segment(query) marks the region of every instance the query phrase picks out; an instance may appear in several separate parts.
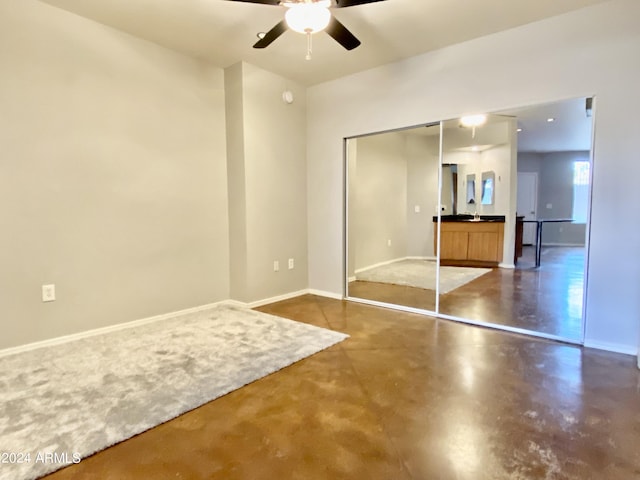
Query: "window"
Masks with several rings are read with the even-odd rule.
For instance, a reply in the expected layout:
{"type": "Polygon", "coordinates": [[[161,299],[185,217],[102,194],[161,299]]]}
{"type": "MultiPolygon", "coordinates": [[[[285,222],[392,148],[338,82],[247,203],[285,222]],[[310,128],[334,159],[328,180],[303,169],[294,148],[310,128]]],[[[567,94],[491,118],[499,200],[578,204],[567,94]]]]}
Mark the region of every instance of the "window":
{"type": "Polygon", "coordinates": [[[590,162],[584,161],[576,161],[574,164],[573,191],[573,207],[572,218],[575,223],[586,223],[588,210],[589,190],[590,162]]]}

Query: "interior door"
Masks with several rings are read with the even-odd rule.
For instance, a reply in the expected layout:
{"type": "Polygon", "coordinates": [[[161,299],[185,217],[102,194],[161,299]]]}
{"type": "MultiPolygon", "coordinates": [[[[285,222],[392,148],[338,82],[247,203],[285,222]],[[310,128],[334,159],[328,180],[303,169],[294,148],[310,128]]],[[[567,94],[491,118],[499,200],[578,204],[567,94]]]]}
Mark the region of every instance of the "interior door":
{"type": "MultiPolygon", "coordinates": [[[[534,172],[518,172],[517,177],[517,215],[524,215],[525,220],[537,220],[537,174],[534,172]]],[[[535,243],[536,223],[525,223],[523,227],[523,244],[528,245],[535,243]]]]}

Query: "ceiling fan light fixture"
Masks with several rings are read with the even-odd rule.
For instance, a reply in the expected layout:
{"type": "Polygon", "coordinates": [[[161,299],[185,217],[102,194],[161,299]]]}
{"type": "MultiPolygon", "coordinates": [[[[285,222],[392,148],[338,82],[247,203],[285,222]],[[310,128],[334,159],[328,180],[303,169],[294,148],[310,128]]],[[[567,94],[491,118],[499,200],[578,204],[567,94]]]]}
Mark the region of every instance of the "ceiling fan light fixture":
{"type": "Polygon", "coordinates": [[[285,17],[286,22],[290,29],[303,34],[312,34],[324,30],[328,25],[331,18],[331,14],[328,8],[329,2],[320,2],[308,3],[297,3],[290,6],[286,12],[285,17]]]}

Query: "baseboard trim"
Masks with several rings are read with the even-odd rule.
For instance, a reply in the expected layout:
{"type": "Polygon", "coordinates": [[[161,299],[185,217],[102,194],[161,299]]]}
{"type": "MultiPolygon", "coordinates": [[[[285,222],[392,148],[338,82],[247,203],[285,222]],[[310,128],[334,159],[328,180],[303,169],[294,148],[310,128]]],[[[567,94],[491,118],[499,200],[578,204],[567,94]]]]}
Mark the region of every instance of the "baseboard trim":
{"type": "Polygon", "coordinates": [[[363,272],[376,268],[394,263],[401,261],[406,257],[400,257],[398,258],[397,258],[381,262],[361,268],[354,271],[356,275],[363,272]]]}
{"type": "Polygon", "coordinates": [[[309,292],[305,289],[280,295],[259,300],[243,304],[249,308],[254,308],[277,302],[286,300],[300,296],[309,292]]]}
{"type": "Polygon", "coordinates": [[[245,303],[234,301],[236,304],[248,307],[249,308],[255,308],[274,303],[309,294],[340,300],[344,299],[342,295],[320,290],[312,289],[304,289],[298,291],[263,299],[257,301],[245,303]]]}
{"type": "Polygon", "coordinates": [[[323,297],[338,300],[344,300],[344,298],[342,294],[338,294],[331,292],[313,289],[308,289],[306,293],[309,294],[323,297]]]}
{"type": "Polygon", "coordinates": [[[342,295],[324,291],[312,289],[301,290],[253,302],[243,302],[236,300],[228,299],[212,303],[149,317],[93,329],[25,344],[0,350],[0,358],[45,347],[58,345],[81,339],[144,325],[182,315],[200,312],[206,310],[222,305],[229,305],[244,308],[253,308],[300,296],[307,294],[311,294],[339,300],[343,299],[342,295]]]}
{"type": "MultiPolygon", "coordinates": [[[[231,305],[241,307],[253,308],[309,294],[337,300],[344,300],[343,295],[332,292],[314,289],[301,290],[253,302],[246,303],[230,299],[145,318],[71,334],[0,350],[0,358],[11,355],[50,346],[60,345],[71,341],[139,326],[181,315],[199,312],[221,305],[231,305]]],[[[635,356],[639,355],[638,347],[590,340],[586,340],[583,347],[635,356]]],[[[638,366],[640,369],[640,357],[638,357],[638,366]]]]}
{"type": "Polygon", "coordinates": [[[393,259],[381,262],[358,269],[354,271],[356,275],[363,272],[376,268],[394,263],[403,261],[408,260],[426,260],[435,261],[437,257],[425,256],[408,256],[404,257],[400,257],[393,259]]]}
{"type": "Polygon", "coordinates": [[[580,247],[584,248],[586,244],[582,243],[568,243],[548,242],[544,242],[543,244],[542,242],[542,247],[580,247]]]}
{"type": "Polygon", "coordinates": [[[633,347],[626,345],[617,344],[606,342],[602,342],[590,340],[585,340],[584,347],[607,351],[615,353],[619,353],[624,354],[635,356],[639,353],[637,347],[633,347]]]}
{"type": "Polygon", "coordinates": [[[11,355],[50,346],[58,345],[81,339],[126,329],[159,321],[186,314],[194,313],[210,309],[223,304],[228,304],[234,301],[224,300],[223,301],[212,303],[190,308],[145,318],[84,331],[40,341],[30,343],[0,350],[0,358],[11,355]]]}

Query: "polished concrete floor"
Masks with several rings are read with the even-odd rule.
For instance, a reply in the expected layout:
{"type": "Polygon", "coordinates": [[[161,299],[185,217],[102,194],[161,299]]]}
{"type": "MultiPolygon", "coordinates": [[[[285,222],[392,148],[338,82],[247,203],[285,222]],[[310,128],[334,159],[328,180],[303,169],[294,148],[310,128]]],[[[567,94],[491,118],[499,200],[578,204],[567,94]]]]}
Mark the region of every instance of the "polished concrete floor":
{"type": "Polygon", "coordinates": [[[413,314],[308,295],[259,308],[265,312],[348,333],[350,338],[339,344],[60,471],[49,476],[47,480],[208,479],[240,479],[466,480],[536,479],[555,480],[627,480],[640,478],[640,376],[633,357],[574,347],[413,314]]]}
{"type": "MultiPolygon", "coordinates": [[[[584,247],[543,247],[541,267],[535,267],[534,247],[525,247],[523,256],[519,260],[516,269],[495,268],[490,272],[440,297],[439,312],[450,316],[549,334],[578,342],[582,341],[582,313],[584,278],[584,247]]],[[[414,287],[368,282],[357,281],[349,283],[349,296],[435,311],[435,291],[414,287]]]]}

